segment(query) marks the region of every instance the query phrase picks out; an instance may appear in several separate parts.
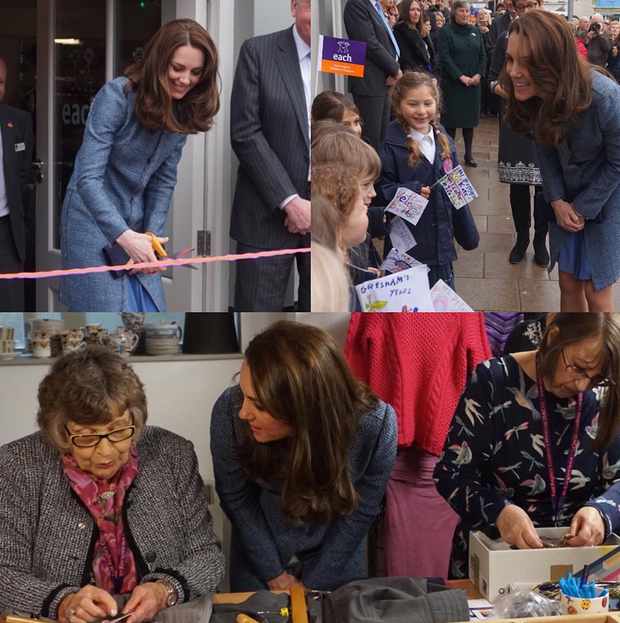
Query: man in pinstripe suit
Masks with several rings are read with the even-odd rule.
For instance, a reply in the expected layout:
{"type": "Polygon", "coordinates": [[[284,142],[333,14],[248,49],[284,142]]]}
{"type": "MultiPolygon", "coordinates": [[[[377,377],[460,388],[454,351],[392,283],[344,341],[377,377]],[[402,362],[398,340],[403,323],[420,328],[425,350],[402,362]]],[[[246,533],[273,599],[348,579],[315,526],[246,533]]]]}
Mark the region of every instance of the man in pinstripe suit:
{"type": "MultiPolygon", "coordinates": [[[[311,0],[291,0],[291,11],[296,23],[286,30],[246,40],[241,49],[231,96],[231,143],[240,163],[233,205],[230,234],[237,243],[237,253],[245,253],[275,249],[310,247],[310,155],[309,146],[310,104],[311,0]]],[[[236,263],[235,307],[236,311],[281,311],[292,266],[296,259],[300,282],[298,295],[299,311],[310,311],[310,254],[299,254],[279,257],[240,261],[236,263]]]]}

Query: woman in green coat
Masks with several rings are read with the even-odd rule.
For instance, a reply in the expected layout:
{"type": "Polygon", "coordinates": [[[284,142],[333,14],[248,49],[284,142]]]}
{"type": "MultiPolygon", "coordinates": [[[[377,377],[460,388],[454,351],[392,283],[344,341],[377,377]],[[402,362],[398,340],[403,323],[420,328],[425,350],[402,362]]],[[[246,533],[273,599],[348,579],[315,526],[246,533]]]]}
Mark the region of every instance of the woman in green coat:
{"type": "Polygon", "coordinates": [[[441,85],[444,103],[441,120],[448,133],[455,140],[456,128],[462,128],[465,145],[465,162],[473,167],[478,166],[472,155],[473,128],[479,125],[481,89],[480,82],[486,70],[486,56],[483,36],[478,28],[469,24],[470,10],[469,3],[464,0],[454,0],[451,9],[451,22],[440,30],[438,38],[438,48],[441,65],[441,85]]]}

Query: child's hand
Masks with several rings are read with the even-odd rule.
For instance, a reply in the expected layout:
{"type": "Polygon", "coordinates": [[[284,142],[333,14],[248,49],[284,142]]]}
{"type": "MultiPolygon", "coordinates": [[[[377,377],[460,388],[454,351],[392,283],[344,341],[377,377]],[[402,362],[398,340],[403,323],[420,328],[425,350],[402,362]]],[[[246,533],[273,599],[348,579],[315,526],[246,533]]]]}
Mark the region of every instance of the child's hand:
{"type": "Polygon", "coordinates": [[[425,198],[425,199],[429,199],[431,190],[429,186],[425,186],[423,187],[422,187],[420,192],[421,196],[425,198]]]}

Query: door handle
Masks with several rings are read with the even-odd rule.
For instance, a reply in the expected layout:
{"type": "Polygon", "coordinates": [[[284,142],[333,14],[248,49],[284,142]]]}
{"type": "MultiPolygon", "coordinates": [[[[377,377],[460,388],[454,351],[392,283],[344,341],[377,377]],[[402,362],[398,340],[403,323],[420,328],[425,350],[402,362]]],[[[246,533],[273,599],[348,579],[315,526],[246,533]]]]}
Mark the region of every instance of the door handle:
{"type": "Polygon", "coordinates": [[[37,184],[41,184],[43,180],[43,169],[44,163],[39,159],[38,159],[30,164],[35,174],[35,179],[37,184]]]}

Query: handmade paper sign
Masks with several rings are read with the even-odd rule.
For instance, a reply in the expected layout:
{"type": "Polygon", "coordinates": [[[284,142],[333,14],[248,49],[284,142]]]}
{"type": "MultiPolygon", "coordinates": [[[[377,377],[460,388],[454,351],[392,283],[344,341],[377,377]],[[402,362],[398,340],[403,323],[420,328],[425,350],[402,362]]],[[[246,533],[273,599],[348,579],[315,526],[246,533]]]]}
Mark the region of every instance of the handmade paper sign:
{"type": "Polygon", "coordinates": [[[461,165],[459,165],[438,181],[446,191],[446,193],[456,209],[459,209],[471,201],[477,198],[478,195],[463,169],[461,165]]]}
{"type": "Polygon", "coordinates": [[[366,52],[366,43],[364,42],[326,36],[320,35],[319,44],[320,71],[324,72],[344,75],[356,77],[363,77],[366,52]]]}
{"type": "Polygon", "coordinates": [[[404,187],[400,187],[392,201],[387,205],[386,210],[393,213],[410,222],[415,226],[421,217],[428,203],[428,200],[416,193],[404,187]]]}
{"type": "Polygon", "coordinates": [[[467,305],[463,299],[442,280],[439,280],[430,291],[430,295],[432,300],[435,312],[473,312],[474,310],[467,305]]]}
{"type": "Polygon", "coordinates": [[[413,235],[403,220],[399,217],[395,217],[391,220],[390,227],[390,237],[393,247],[403,252],[412,248],[417,244],[413,235]]]}
{"type": "Polygon", "coordinates": [[[394,248],[390,250],[388,255],[380,267],[380,270],[385,270],[392,273],[400,272],[414,266],[422,265],[420,262],[406,253],[394,248]]]}
{"type": "Polygon", "coordinates": [[[370,312],[412,312],[416,311],[425,312],[434,310],[431,298],[427,274],[427,266],[419,265],[401,272],[363,283],[356,286],[357,295],[363,311],[370,312]]]}

